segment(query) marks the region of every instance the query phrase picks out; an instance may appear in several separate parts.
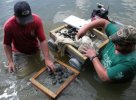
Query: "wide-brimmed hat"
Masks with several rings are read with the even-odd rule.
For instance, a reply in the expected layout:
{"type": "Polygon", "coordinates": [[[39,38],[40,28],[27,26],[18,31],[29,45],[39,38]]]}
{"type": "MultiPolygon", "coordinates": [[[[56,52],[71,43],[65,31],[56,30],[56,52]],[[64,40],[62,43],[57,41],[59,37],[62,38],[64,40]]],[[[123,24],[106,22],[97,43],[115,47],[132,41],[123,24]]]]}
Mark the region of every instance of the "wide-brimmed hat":
{"type": "Polygon", "coordinates": [[[31,9],[29,5],[26,1],[20,1],[18,2],[14,5],[14,14],[18,19],[21,24],[27,24],[34,21],[33,20],[31,9]]]}
{"type": "Polygon", "coordinates": [[[114,34],[108,38],[110,39],[115,43],[122,45],[135,44],[136,44],[136,28],[132,26],[128,25],[126,25],[123,27],[118,31],[116,32],[118,33],[114,34]]]}

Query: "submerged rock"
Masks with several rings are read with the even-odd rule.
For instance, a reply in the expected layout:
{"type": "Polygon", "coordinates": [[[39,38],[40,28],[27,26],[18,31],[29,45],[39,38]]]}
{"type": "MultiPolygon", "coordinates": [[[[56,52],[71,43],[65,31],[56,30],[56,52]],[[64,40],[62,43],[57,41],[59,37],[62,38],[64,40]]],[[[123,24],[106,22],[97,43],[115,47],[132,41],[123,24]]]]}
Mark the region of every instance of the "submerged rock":
{"type": "Polygon", "coordinates": [[[64,73],[63,77],[64,75],[64,78],[68,78],[69,76],[69,74],[68,73],[64,73]]]}
{"type": "Polygon", "coordinates": [[[63,78],[62,80],[61,78],[59,81],[60,84],[64,82],[63,78]]]}
{"type": "Polygon", "coordinates": [[[56,85],[57,81],[55,78],[53,81],[52,79],[52,85],[56,85]]]}

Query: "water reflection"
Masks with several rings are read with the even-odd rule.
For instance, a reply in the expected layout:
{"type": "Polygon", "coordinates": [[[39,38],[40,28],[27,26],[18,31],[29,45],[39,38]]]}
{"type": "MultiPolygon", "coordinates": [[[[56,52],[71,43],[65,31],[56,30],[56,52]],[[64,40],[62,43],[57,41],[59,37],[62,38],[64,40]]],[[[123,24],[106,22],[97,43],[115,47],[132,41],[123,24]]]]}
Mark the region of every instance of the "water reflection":
{"type": "Polygon", "coordinates": [[[136,13],[135,14],[136,7],[136,3],[134,3],[134,0],[122,0],[120,1],[116,2],[118,3],[114,2],[115,4],[110,5],[111,7],[110,8],[110,12],[112,12],[114,13],[110,13],[110,15],[113,19],[121,22],[122,23],[130,25],[136,26],[135,21],[136,23],[136,17],[135,19],[136,13]],[[113,12],[114,9],[115,12],[113,12]]]}
{"type": "Polygon", "coordinates": [[[16,89],[15,88],[15,83],[11,83],[11,86],[5,89],[2,95],[0,95],[0,99],[5,98],[6,99],[11,98],[17,96],[17,91],[11,89],[16,89]],[[12,93],[10,90],[14,91],[12,93]],[[11,93],[7,93],[9,92],[9,90],[11,93]]]}
{"type": "Polygon", "coordinates": [[[61,11],[57,12],[53,19],[53,21],[54,23],[63,22],[63,18],[64,19],[73,13],[71,12],[73,11],[68,10],[66,11],[61,11]]]}
{"type": "Polygon", "coordinates": [[[78,9],[85,10],[89,7],[88,2],[90,2],[90,0],[76,0],[75,5],[76,3],[77,8],[78,7],[80,8],[78,9]]]}
{"type": "Polygon", "coordinates": [[[3,75],[0,76],[0,82],[1,80],[0,85],[0,91],[1,89],[0,94],[0,100],[4,100],[5,99],[9,100],[9,98],[17,97],[17,93],[16,86],[17,81],[14,79],[14,77],[9,74],[8,73],[4,75],[4,72],[3,75]],[[7,80],[2,80],[3,78],[7,80]]]}
{"type": "Polygon", "coordinates": [[[136,2],[135,4],[133,0],[128,0],[130,1],[126,0],[122,0],[122,4],[127,14],[123,14],[128,16],[125,16],[128,18],[126,19],[133,21],[131,22],[136,21],[136,17],[135,19],[136,13],[135,12],[136,6],[136,2]]]}

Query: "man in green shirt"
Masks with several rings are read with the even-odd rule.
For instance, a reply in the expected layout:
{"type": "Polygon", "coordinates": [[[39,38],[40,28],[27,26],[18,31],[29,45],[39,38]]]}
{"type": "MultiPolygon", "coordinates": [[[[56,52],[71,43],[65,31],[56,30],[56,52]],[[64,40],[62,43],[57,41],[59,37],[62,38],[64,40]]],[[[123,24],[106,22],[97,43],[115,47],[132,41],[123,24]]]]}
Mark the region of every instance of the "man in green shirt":
{"type": "Polygon", "coordinates": [[[77,34],[78,38],[82,37],[87,31],[94,28],[101,27],[105,29],[105,32],[109,38],[109,43],[100,51],[101,59],[98,58],[96,54],[96,52],[94,48],[84,48],[84,50],[83,51],[85,56],[89,57],[92,62],[97,73],[99,77],[102,81],[125,81],[131,79],[135,76],[136,72],[136,52],[135,48],[136,40],[136,28],[132,26],[123,26],[121,29],[118,25],[111,23],[108,21],[104,19],[98,19],[91,22],[84,26],[79,30],[77,34]]]}

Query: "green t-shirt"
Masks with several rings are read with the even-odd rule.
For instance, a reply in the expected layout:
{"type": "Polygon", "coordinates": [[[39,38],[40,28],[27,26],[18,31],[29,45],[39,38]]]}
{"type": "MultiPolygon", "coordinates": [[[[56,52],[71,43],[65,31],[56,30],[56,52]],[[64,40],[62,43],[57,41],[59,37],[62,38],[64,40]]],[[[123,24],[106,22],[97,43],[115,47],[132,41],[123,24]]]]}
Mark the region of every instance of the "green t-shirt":
{"type": "MultiPolygon", "coordinates": [[[[122,54],[115,54],[115,48],[113,43],[111,42],[113,41],[109,41],[109,43],[105,46],[101,52],[101,62],[106,69],[107,71],[107,73],[110,79],[114,81],[121,80],[123,80],[131,78],[135,75],[136,71],[136,51],[133,52],[129,54],[124,55],[122,54]]],[[[108,24],[105,31],[108,36],[109,36],[115,33],[119,30],[119,27],[115,24],[109,23],[111,24],[108,24]]]]}

